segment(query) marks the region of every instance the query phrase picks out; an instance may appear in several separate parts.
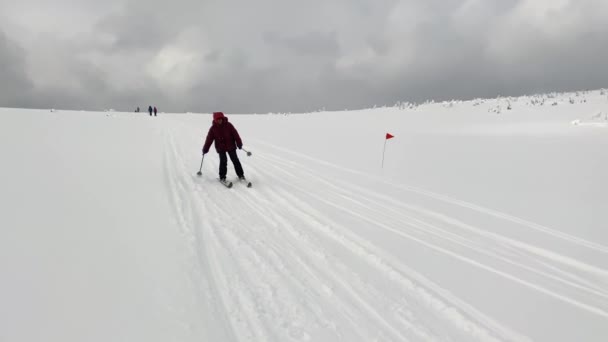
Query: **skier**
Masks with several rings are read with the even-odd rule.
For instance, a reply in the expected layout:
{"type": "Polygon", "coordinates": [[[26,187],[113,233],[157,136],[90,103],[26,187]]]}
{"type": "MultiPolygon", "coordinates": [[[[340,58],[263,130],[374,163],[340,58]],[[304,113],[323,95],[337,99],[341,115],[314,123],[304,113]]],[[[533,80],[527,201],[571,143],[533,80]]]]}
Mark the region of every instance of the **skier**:
{"type": "Polygon", "coordinates": [[[227,117],[221,112],[213,112],[213,122],[208,132],[202,151],[203,155],[209,152],[211,144],[215,141],[215,148],[220,157],[219,172],[219,179],[224,183],[226,182],[227,166],[227,153],[233,164],[236,173],[239,179],[243,181],[245,180],[243,169],[236,152],[236,148],[242,149],[242,141],[236,128],[229,122],[227,117]]]}
{"type": "Polygon", "coordinates": [[[155,105],[153,109],[154,113],[155,118],[157,115],[157,109],[155,105]]]}
{"type": "Polygon", "coordinates": [[[148,111],[150,116],[152,116],[152,106],[149,106],[148,111]]]}

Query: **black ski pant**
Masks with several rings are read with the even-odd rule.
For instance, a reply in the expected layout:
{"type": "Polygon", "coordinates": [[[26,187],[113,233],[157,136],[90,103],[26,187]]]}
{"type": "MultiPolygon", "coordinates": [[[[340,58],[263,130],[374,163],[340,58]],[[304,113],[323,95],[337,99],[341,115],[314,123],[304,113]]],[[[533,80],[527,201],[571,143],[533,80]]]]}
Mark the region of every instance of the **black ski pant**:
{"type": "Polygon", "coordinates": [[[243,169],[237,154],[236,150],[225,152],[218,152],[220,160],[219,169],[219,175],[220,179],[225,179],[227,172],[227,155],[229,156],[234,166],[235,171],[238,177],[243,177],[244,175],[243,169]]]}

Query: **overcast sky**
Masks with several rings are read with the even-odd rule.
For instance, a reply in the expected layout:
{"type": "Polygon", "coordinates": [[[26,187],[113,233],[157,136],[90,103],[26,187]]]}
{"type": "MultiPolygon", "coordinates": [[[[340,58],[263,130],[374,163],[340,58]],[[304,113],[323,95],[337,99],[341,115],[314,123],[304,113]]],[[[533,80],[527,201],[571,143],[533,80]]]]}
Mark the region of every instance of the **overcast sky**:
{"type": "Polygon", "coordinates": [[[608,87],[608,1],[601,0],[239,0],[0,0],[0,106],[97,110],[108,109],[125,110],[156,105],[161,111],[251,113],[329,109],[351,109],[393,104],[398,101],[420,102],[425,100],[464,99],[608,87]]]}

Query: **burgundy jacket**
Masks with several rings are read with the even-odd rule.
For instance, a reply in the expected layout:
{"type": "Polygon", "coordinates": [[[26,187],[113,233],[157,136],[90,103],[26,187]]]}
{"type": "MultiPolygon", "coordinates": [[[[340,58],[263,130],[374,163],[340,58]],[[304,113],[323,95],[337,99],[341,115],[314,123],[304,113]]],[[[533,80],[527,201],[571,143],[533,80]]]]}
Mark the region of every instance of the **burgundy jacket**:
{"type": "Polygon", "coordinates": [[[211,145],[215,140],[215,148],[218,153],[231,151],[242,147],[242,141],[235,127],[229,122],[227,117],[224,117],[221,124],[214,122],[213,123],[208,132],[203,148],[203,153],[207,153],[209,150],[211,145]]]}

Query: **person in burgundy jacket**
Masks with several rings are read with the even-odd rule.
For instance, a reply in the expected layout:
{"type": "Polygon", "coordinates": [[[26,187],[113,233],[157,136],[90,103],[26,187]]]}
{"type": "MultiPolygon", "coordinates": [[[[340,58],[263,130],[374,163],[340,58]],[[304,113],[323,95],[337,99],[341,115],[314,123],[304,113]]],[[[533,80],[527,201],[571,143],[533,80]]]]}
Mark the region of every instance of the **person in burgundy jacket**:
{"type": "Polygon", "coordinates": [[[223,181],[225,181],[227,170],[227,155],[229,156],[234,166],[235,171],[239,179],[244,179],[244,174],[243,169],[236,152],[237,148],[241,149],[243,144],[239,134],[235,127],[229,122],[227,117],[221,112],[213,112],[213,122],[208,132],[202,151],[203,155],[209,152],[212,143],[215,142],[215,148],[220,157],[219,172],[219,178],[223,181]]]}

